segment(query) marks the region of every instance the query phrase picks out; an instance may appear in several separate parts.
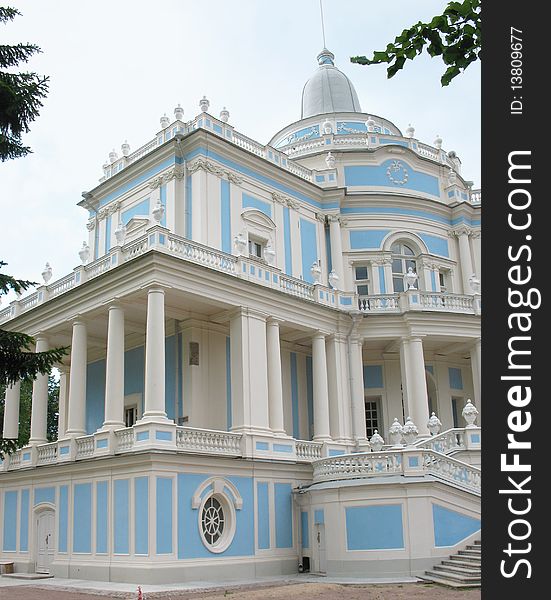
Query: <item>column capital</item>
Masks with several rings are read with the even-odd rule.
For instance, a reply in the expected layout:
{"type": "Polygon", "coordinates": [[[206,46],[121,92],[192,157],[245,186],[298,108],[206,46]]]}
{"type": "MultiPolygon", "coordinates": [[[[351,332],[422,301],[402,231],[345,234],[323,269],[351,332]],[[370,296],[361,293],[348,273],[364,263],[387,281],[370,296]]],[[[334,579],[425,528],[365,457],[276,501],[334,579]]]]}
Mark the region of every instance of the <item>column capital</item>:
{"type": "Polygon", "coordinates": [[[277,317],[269,316],[266,320],[267,325],[274,326],[278,326],[278,328],[281,324],[285,323],[285,320],[277,317]]]}
{"type": "Polygon", "coordinates": [[[473,228],[468,226],[464,224],[462,224],[448,230],[448,237],[456,237],[458,238],[464,235],[468,236],[472,236],[475,232],[473,228]]]}
{"type": "Polygon", "coordinates": [[[313,332],[312,337],[313,341],[315,339],[321,339],[325,340],[326,338],[329,334],[325,332],[318,330],[317,330],[313,332]]]}

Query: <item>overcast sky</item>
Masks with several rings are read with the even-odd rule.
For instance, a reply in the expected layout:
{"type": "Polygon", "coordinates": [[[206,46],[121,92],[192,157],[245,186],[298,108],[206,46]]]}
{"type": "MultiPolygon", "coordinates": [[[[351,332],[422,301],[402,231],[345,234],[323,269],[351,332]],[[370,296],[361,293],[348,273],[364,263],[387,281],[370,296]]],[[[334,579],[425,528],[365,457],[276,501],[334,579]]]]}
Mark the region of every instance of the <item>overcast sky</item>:
{"type": "MultiPolygon", "coordinates": [[[[300,102],[303,85],[317,67],[316,56],[323,46],[319,12],[319,0],[122,0],[15,0],[10,3],[24,14],[0,29],[2,43],[34,42],[44,51],[28,64],[33,71],[50,76],[50,91],[40,115],[23,141],[34,150],[30,156],[0,164],[0,258],[10,265],[3,271],[39,282],[45,262],[50,261],[55,280],[69,273],[79,263],[78,252],[86,235],[87,212],[76,206],[82,191],[96,187],[111,148],[118,151],[126,138],[133,151],[154,137],[164,112],[172,118],[175,105],[182,104],[187,121],[200,112],[198,101],[205,94],[211,102],[210,111],[216,117],[224,105],[230,112],[230,123],[247,136],[266,144],[277,130],[300,118],[300,102]]],[[[404,131],[411,122],[420,141],[431,144],[439,133],[445,150],[456,150],[463,162],[463,176],[480,188],[480,65],[476,63],[444,89],[439,85],[444,64],[423,54],[392,79],[387,81],[385,65],[368,67],[351,64],[348,57],[383,49],[403,28],[441,13],[447,0],[395,0],[388,2],[357,0],[324,0],[327,47],[336,55],[336,65],[352,79],[364,111],[386,117],[404,131]]]]}

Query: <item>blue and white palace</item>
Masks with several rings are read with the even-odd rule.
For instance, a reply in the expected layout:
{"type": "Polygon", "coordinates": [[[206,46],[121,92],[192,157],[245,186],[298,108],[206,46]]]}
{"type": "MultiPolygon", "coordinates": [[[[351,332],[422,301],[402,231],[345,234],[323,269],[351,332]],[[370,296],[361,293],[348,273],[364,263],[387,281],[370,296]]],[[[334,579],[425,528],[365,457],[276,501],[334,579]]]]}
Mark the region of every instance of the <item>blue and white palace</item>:
{"type": "MultiPolygon", "coordinates": [[[[16,572],[47,572],[63,577],[149,583],[240,578],[295,573],[299,570],[353,577],[392,577],[420,575],[458,551],[477,553],[466,548],[480,538],[480,349],[480,247],[481,193],[462,177],[460,157],[443,149],[441,138],[428,145],[418,140],[411,125],[403,132],[388,119],[363,112],[352,82],[335,66],[333,54],[325,49],[318,55],[318,68],[303,88],[301,117],[263,145],[234,130],[226,108],[215,118],[205,97],[200,102],[200,114],[188,121],[179,105],[151,140],[133,153],[125,142],[121,156],[112,151],[98,186],[83,194],[80,204],[88,216],[79,267],[55,282],[47,264],[43,285],[0,311],[1,327],[34,335],[37,350],[70,345],[70,354],[60,366],[59,440],[47,444],[47,375],[34,380],[30,444],[0,462],[0,559],[13,561],[16,572]]],[[[17,437],[19,421],[19,385],[6,392],[4,437],[17,437]]]]}

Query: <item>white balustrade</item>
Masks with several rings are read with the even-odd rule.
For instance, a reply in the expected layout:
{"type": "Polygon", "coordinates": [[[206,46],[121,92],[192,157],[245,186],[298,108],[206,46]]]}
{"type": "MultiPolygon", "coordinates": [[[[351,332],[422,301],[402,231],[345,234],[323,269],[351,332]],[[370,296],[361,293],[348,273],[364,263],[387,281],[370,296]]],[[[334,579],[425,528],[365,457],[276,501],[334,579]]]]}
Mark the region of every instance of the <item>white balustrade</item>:
{"type": "Polygon", "coordinates": [[[34,293],[20,300],[19,306],[21,312],[32,309],[39,304],[40,300],[40,296],[38,292],[34,292],[34,293]]]}
{"type": "Polygon", "coordinates": [[[295,446],[296,444],[296,452],[297,460],[310,462],[314,460],[321,459],[322,455],[322,450],[323,444],[319,442],[308,441],[302,440],[297,440],[295,446]]]}
{"type": "Polygon", "coordinates": [[[57,461],[57,442],[52,442],[52,443],[41,445],[37,447],[37,465],[52,464],[57,461]]]}
{"type": "Polygon", "coordinates": [[[314,290],[314,286],[303,281],[292,277],[281,275],[279,278],[280,288],[287,293],[306,299],[313,300],[315,299],[314,290]]]}
{"type": "Polygon", "coordinates": [[[13,453],[14,454],[9,455],[8,460],[8,469],[17,469],[21,467],[22,451],[18,450],[13,453]]]}
{"type": "Polygon", "coordinates": [[[459,486],[479,495],[481,492],[481,470],[463,462],[431,450],[423,450],[423,465],[425,472],[451,483],[459,486]]]}
{"type": "Polygon", "coordinates": [[[112,265],[111,254],[107,255],[91,263],[85,267],[86,275],[88,279],[91,279],[98,276],[102,274],[110,269],[112,265]]]}
{"type": "Polygon", "coordinates": [[[417,447],[430,449],[443,454],[448,454],[452,452],[461,451],[466,449],[465,440],[465,429],[461,428],[454,428],[433,436],[419,440],[414,445],[417,447]]]}
{"type": "Polygon", "coordinates": [[[402,457],[400,451],[391,451],[387,452],[381,452],[359,453],[339,456],[322,459],[313,463],[313,472],[314,482],[385,476],[402,473],[402,457]]]}
{"type": "Polygon", "coordinates": [[[481,197],[482,191],[479,189],[475,190],[470,191],[470,200],[473,205],[477,205],[481,204],[481,197]]]}
{"type": "Polygon", "coordinates": [[[195,263],[204,265],[217,270],[233,274],[236,272],[236,268],[237,258],[233,256],[200,244],[195,242],[191,242],[185,238],[170,234],[168,237],[168,249],[170,253],[180,256],[195,263]]]}
{"type": "Polygon", "coordinates": [[[456,294],[437,292],[431,292],[421,291],[419,294],[421,308],[428,310],[437,310],[451,312],[459,312],[474,313],[474,307],[473,296],[469,296],[456,294]]]}
{"type": "Polygon", "coordinates": [[[75,275],[76,274],[72,273],[55,282],[47,286],[49,298],[54,297],[67,291],[75,286],[75,275]]]}
{"type": "Polygon", "coordinates": [[[417,143],[417,152],[420,156],[431,159],[436,161],[440,161],[440,150],[428,145],[418,142],[417,143]]]}
{"type": "Polygon", "coordinates": [[[133,427],[117,430],[115,432],[116,446],[117,452],[125,452],[133,449],[135,441],[134,432],[133,427]]]}
{"type": "Polygon", "coordinates": [[[92,457],[94,453],[94,435],[90,435],[76,438],[76,459],[80,459],[92,457]]]}
{"type": "Polygon", "coordinates": [[[399,294],[383,294],[381,295],[375,295],[361,296],[358,298],[359,310],[363,312],[399,312],[400,309],[399,304],[399,294]]]}
{"type": "Polygon", "coordinates": [[[176,443],[177,449],[197,453],[219,454],[235,456],[241,456],[241,449],[240,444],[242,435],[230,432],[212,430],[198,429],[186,427],[177,427],[176,434],[176,443]]]}

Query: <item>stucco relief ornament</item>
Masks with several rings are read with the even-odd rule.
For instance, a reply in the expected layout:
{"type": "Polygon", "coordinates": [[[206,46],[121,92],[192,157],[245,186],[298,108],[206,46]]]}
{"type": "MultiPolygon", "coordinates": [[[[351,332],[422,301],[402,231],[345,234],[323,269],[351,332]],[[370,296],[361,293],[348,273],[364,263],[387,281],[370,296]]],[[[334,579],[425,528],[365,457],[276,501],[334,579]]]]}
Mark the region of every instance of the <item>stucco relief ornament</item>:
{"type": "Polygon", "coordinates": [[[475,425],[476,417],[478,416],[479,412],[476,407],[472,404],[471,399],[468,399],[466,404],[462,411],[462,415],[467,423],[467,428],[473,428],[478,427],[475,425]]]}
{"type": "Polygon", "coordinates": [[[271,241],[269,241],[264,249],[264,257],[269,266],[273,265],[275,258],[276,253],[274,249],[273,248],[271,241]]]}
{"type": "Polygon", "coordinates": [[[209,100],[205,97],[207,96],[203,96],[199,103],[201,111],[205,113],[208,111],[210,104],[209,100]]]}
{"type": "Polygon", "coordinates": [[[322,129],[324,134],[329,135],[333,132],[333,128],[331,122],[328,120],[326,120],[322,125],[322,129]]]}
{"type": "Polygon", "coordinates": [[[88,244],[84,240],[82,247],[79,251],[79,257],[83,265],[86,264],[89,258],[90,254],[90,248],[88,244]]]}
{"type": "Polygon", "coordinates": [[[314,285],[316,285],[320,284],[321,276],[321,268],[317,261],[312,264],[310,271],[313,281],[314,285]]]}
{"type": "Polygon", "coordinates": [[[366,122],[365,121],[366,128],[368,132],[374,132],[375,128],[375,122],[371,116],[368,116],[368,118],[366,122]]]}
{"type": "Polygon", "coordinates": [[[336,164],[336,160],[334,156],[329,151],[325,159],[326,164],[329,169],[334,169],[336,164]]]}
{"type": "Polygon", "coordinates": [[[174,110],[174,116],[176,120],[178,120],[182,121],[184,116],[184,110],[179,103],[176,108],[174,110]]]}
{"type": "Polygon", "coordinates": [[[328,281],[331,287],[332,288],[336,290],[338,289],[339,275],[333,270],[329,273],[328,277],[328,281]]]}
{"type": "Polygon", "coordinates": [[[455,171],[451,168],[449,169],[448,178],[448,182],[450,186],[455,184],[457,180],[456,174],[455,171]]]}
{"type": "Polygon", "coordinates": [[[388,178],[390,182],[396,185],[402,185],[406,184],[409,178],[409,174],[407,170],[401,161],[397,160],[393,160],[391,164],[388,167],[386,173],[388,178]]]}
{"type": "Polygon", "coordinates": [[[418,279],[418,275],[414,272],[412,267],[408,267],[408,271],[404,276],[404,280],[405,286],[407,290],[414,290],[418,289],[415,286],[415,285],[418,279]]]}
{"type": "Polygon", "coordinates": [[[468,280],[471,290],[474,294],[479,294],[480,292],[480,280],[475,276],[477,275],[473,273],[469,278],[468,280]]]}
{"type": "Polygon", "coordinates": [[[114,233],[116,239],[117,245],[121,246],[124,242],[124,241],[126,234],[126,227],[123,223],[122,221],[119,221],[118,225],[114,233]]]}
{"type": "Polygon", "coordinates": [[[50,262],[46,262],[45,268],[43,272],[42,273],[42,277],[46,286],[52,277],[52,269],[49,263],[50,262]]]}
{"type": "Polygon", "coordinates": [[[152,215],[154,220],[157,225],[160,224],[161,221],[165,212],[165,209],[159,198],[153,210],[152,211],[152,215]]]}
{"type": "Polygon", "coordinates": [[[440,432],[442,425],[441,421],[438,418],[434,412],[433,411],[427,423],[427,426],[431,435],[436,435],[440,432]]]}
{"type": "Polygon", "coordinates": [[[247,245],[247,239],[241,231],[239,234],[234,237],[234,247],[238,256],[246,255],[247,245]]]}
{"type": "Polygon", "coordinates": [[[394,446],[400,446],[402,438],[403,426],[399,423],[397,418],[394,418],[393,422],[388,431],[390,442],[394,446]]]}
{"type": "Polygon", "coordinates": [[[406,445],[412,445],[415,441],[418,435],[418,429],[410,417],[408,417],[403,427],[402,434],[406,445]]]}
{"type": "Polygon", "coordinates": [[[220,113],[220,120],[225,123],[227,123],[229,119],[230,114],[226,107],[223,107],[222,111],[220,113]]]}
{"type": "Polygon", "coordinates": [[[380,435],[377,430],[375,430],[373,435],[370,439],[370,443],[372,451],[377,452],[379,452],[382,448],[384,444],[384,440],[380,435]]]}

